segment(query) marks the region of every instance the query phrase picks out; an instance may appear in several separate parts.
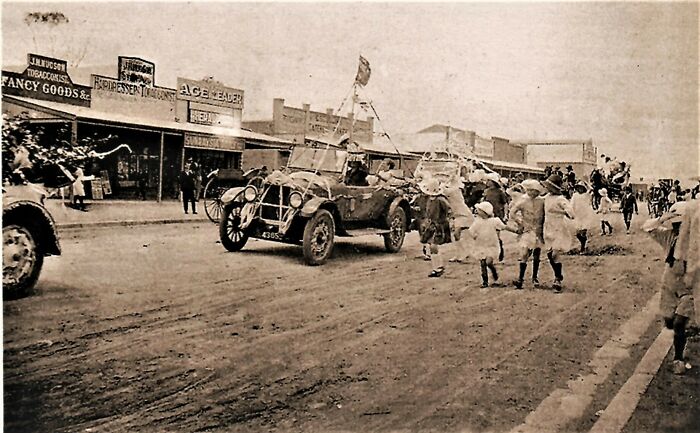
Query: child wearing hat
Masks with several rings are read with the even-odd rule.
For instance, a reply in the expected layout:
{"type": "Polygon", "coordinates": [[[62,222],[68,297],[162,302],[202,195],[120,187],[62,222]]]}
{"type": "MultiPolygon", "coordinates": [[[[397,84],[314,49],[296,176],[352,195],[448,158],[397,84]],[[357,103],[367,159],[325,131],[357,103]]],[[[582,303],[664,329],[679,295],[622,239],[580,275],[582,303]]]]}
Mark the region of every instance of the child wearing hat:
{"type": "Polygon", "coordinates": [[[594,227],[595,221],[595,214],[591,204],[592,201],[591,196],[588,192],[588,187],[584,182],[580,181],[574,185],[574,193],[572,194],[571,205],[573,209],[574,217],[574,221],[576,232],[576,237],[580,243],[580,253],[583,254],[586,250],[586,245],[588,238],[588,229],[594,227]]]}
{"type": "Polygon", "coordinates": [[[498,273],[494,263],[499,258],[500,250],[499,231],[506,230],[517,232],[517,230],[507,227],[502,220],[494,216],[493,206],[487,200],[479,203],[475,206],[477,217],[471,226],[468,231],[472,239],[472,248],[471,255],[480,260],[482,283],[483,288],[489,287],[488,272],[490,270],[493,277],[493,285],[498,282],[498,273]]]}
{"type": "Polygon", "coordinates": [[[544,238],[547,255],[555,276],[553,287],[555,293],[561,293],[562,289],[563,273],[563,265],[560,259],[561,255],[567,252],[572,248],[573,234],[573,226],[572,222],[574,215],[571,205],[563,194],[562,180],[560,176],[556,175],[552,175],[542,183],[547,188],[548,192],[544,200],[544,210],[545,214],[544,225],[544,238]]]}
{"type": "Polygon", "coordinates": [[[684,362],[684,352],[687,339],[686,328],[694,310],[691,288],[684,279],[688,265],[686,261],[677,259],[676,248],[686,208],[686,203],[682,202],[673,205],[669,211],[658,218],[648,220],[641,228],[664,248],[665,266],[661,281],[661,289],[660,308],[666,327],[674,331],[674,357],[672,369],[675,374],[683,374],[689,366],[684,362]]]}
{"type": "Polygon", "coordinates": [[[441,185],[438,179],[431,177],[419,184],[420,191],[425,197],[425,209],[423,219],[419,224],[420,242],[429,245],[433,268],[428,277],[438,277],[442,276],[445,270],[444,261],[443,257],[439,253],[439,246],[451,242],[451,230],[450,223],[452,216],[452,212],[441,185]]]}
{"type": "Polygon", "coordinates": [[[612,200],[608,197],[607,190],[603,188],[599,190],[600,199],[598,208],[597,213],[600,214],[600,220],[601,224],[602,236],[608,235],[612,235],[613,228],[609,221],[609,214],[612,209],[612,200]],[[606,234],[606,228],[608,228],[608,232],[606,234]]]}
{"type": "Polygon", "coordinates": [[[518,228],[519,259],[519,278],[513,282],[516,289],[522,289],[525,274],[529,257],[533,256],[533,270],[532,279],[534,287],[539,287],[538,274],[541,250],[544,243],[543,236],[544,212],[544,200],[538,196],[545,191],[539,181],[533,179],[529,179],[522,182],[522,187],[525,193],[520,199],[515,202],[511,210],[511,219],[518,228]]]}

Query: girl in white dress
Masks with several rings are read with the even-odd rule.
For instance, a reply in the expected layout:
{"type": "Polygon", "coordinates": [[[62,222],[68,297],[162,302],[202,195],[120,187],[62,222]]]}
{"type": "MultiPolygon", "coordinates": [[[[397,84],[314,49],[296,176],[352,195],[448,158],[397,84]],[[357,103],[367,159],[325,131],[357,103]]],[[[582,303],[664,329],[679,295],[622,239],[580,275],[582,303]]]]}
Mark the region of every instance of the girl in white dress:
{"type": "Polygon", "coordinates": [[[544,200],[544,210],[545,214],[544,227],[544,239],[548,258],[554,272],[555,278],[553,285],[554,293],[561,293],[562,289],[563,273],[563,266],[560,259],[562,254],[567,252],[572,249],[573,245],[574,232],[573,221],[574,213],[570,203],[563,194],[562,181],[561,177],[557,175],[552,175],[542,183],[547,188],[548,192],[544,200]]]}
{"type": "Polygon", "coordinates": [[[480,202],[476,206],[477,217],[469,229],[468,232],[472,240],[472,248],[471,255],[480,260],[482,283],[483,288],[489,287],[488,272],[490,270],[493,277],[493,285],[497,284],[499,276],[494,263],[498,259],[500,251],[499,232],[502,230],[517,231],[508,227],[498,218],[494,217],[493,206],[488,202],[480,202]]]}
{"type": "Polygon", "coordinates": [[[574,187],[574,193],[572,196],[571,203],[574,214],[574,223],[576,231],[576,236],[580,244],[580,253],[583,254],[586,250],[586,245],[588,238],[588,230],[593,229],[596,224],[595,212],[592,207],[591,202],[591,197],[588,192],[588,188],[586,184],[582,182],[577,182],[574,187]]]}

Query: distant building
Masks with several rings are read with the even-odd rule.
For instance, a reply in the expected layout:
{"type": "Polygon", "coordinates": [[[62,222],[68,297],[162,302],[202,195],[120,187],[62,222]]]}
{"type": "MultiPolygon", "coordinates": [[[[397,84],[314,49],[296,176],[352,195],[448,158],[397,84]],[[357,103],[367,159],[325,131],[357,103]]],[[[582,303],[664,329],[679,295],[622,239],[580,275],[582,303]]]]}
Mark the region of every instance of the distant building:
{"type": "Polygon", "coordinates": [[[346,116],[333,115],[333,109],[329,108],[324,112],[312,111],[309,104],[303,104],[301,108],[286,106],[283,98],[275,98],[273,104],[272,119],[260,120],[248,120],[242,122],[242,127],[258,133],[272,136],[299,144],[303,144],[309,140],[315,140],[326,141],[330,138],[339,138],[343,135],[352,133],[353,141],[363,144],[372,143],[374,131],[374,117],[368,117],[364,120],[356,119],[351,112],[346,116]]]}
{"type": "Polygon", "coordinates": [[[574,140],[565,139],[561,140],[516,140],[512,143],[522,146],[525,151],[525,159],[527,164],[543,168],[547,166],[560,167],[562,172],[566,172],[566,166],[571,165],[578,178],[588,178],[592,170],[596,167],[597,155],[597,149],[593,144],[592,139],[582,140],[574,140]]]}

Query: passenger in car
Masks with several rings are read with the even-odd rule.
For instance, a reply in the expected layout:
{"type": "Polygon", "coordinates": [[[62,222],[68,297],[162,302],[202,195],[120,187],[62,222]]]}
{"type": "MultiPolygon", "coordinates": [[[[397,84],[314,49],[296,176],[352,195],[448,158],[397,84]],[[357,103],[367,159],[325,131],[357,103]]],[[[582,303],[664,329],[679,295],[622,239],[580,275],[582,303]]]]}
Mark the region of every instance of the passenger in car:
{"type": "Polygon", "coordinates": [[[368,169],[362,161],[352,161],[350,168],[346,174],[345,181],[346,185],[351,186],[368,186],[369,184],[367,180],[368,173],[368,169]]]}

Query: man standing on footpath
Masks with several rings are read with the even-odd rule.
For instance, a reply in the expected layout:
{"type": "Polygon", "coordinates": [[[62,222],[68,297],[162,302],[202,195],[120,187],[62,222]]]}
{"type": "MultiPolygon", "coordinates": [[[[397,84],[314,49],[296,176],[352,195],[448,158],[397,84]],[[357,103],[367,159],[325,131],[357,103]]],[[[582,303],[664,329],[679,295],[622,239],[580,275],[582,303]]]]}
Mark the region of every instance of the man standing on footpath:
{"type": "Polygon", "coordinates": [[[185,170],[180,175],[180,187],[182,194],[182,198],[184,209],[184,213],[188,215],[188,203],[191,203],[193,214],[197,214],[196,209],[195,191],[196,181],[196,175],[191,169],[191,164],[189,161],[185,166],[185,170]]]}

